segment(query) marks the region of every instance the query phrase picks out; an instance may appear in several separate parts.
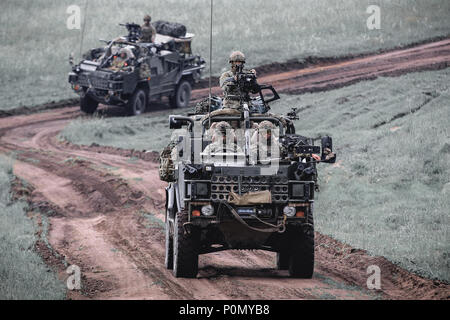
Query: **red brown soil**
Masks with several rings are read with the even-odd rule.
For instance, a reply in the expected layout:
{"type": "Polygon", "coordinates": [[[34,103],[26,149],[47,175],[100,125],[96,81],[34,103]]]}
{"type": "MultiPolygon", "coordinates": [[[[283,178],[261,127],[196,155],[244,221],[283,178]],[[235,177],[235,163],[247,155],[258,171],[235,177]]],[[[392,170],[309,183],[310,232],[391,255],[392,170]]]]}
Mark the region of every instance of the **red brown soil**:
{"type": "MultiPolygon", "coordinates": [[[[95,146],[75,146],[57,139],[58,133],[73,119],[82,116],[76,106],[34,114],[8,117],[0,120],[0,152],[15,156],[14,174],[32,185],[28,189],[16,182],[14,189],[17,197],[26,197],[34,209],[30,214],[40,215],[49,212],[48,246],[41,240],[34,246],[46,262],[64,275],[64,262],[80,266],[82,273],[82,292],[68,292],[69,299],[299,299],[319,299],[326,298],[349,299],[449,299],[449,284],[422,278],[398,267],[382,257],[375,257],[334,240],[327,236],[316,233],[316,261],[314,278],[306,280],[289,278],[287,272],[275,270],[275,254],[262,251],[228,251],[200,256],[200,271],[197,279],[176,279],[164,266],[164,234],[162,224],[164,217],[164,183],[158,179],[157,154],[95,146]],[[376,264],[381,268],[381,290],[371,291],[367,289],[367,267],[376,264]]],[[[443,41],[374,56],[359,58],[343,62],[281,73],[261,78],[284,92],[300,92],[329,89],[382,75],[397,75],[405,72],[446,67],[450,61],[450,40],[443,41]]],[[[203,97],[207,92],[203,89],[195,91],[194,97],[203,97]]]]}

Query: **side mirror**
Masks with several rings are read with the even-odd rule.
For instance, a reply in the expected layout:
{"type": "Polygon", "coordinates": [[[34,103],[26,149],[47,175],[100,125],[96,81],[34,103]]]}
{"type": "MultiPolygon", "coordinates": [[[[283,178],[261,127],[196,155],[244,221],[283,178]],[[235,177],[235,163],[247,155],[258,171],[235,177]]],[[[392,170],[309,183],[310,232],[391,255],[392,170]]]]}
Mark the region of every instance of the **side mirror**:
{"type": "Polygon", "coordinates": [[[174,118],[175,117],[170,117],[169,120],[169,125],[170,129],[181,129],[183,124],[182,121],[179,121],[174,118]]]}
{"type": "Polygon", "coordinates": [[[170,116],[169,119],[169,125],[170,129],[180,129],[184,126],[190,124],[190,128],[191,130],[194,123],[193,119],[189,118],[190,117],[176,116],[170,116]]]}
{"type": "Polygon", "coordinates": [[[321,138],[322,149],[321,160],[321,162],[330,163],[335,163],[336,161],[336,155],[334,152],[333,154],[332,138],[328,136],[321,138]]]}

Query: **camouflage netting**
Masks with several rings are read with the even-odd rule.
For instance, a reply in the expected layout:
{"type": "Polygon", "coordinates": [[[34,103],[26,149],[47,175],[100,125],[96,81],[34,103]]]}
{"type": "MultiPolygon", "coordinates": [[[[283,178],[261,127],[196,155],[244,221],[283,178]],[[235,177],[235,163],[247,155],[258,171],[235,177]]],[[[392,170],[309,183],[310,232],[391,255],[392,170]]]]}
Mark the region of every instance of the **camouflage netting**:
{"type": "Polygon", "coordinates": [[[161,180],[163,181],[170,182],[174,182],[175,180],[175,169],[172,157],[172,152],[174,148],[176,148],[177,143],[175,142],[177,141],[173,141],[161,152],[160,156],[159,175],[161,180]]]}
{"type": "Polygon", "coordinates": [[[185,26],[181,24],[177,23],[172,23],[165,21],[160,20],[153,23],[153,24],[158,34],[160,34],[178,38],[185,37],[187,30],[185,26]]]}
{"type": "MultiPolygon", "coordinates": [[[[197,103],[195,109],[195,114],[207,114],[209,111],[209,98],[207,98],[197,103]]],[[[212,98],[211,107],[211,112],[218,110],[221,108],[221,103],[217,100],[221,98],[214,97],[212,98]]]]}

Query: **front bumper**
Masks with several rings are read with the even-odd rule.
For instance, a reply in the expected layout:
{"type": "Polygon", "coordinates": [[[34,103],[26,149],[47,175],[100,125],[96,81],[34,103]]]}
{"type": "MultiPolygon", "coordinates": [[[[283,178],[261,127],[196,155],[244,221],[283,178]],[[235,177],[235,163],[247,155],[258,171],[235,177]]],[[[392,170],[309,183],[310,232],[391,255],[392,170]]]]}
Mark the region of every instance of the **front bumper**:
{"type": "MultiPolygon", "coordinates": [[[[285,225],[300,225],[306,222],[309,214],[312,214],[312,203],[290,203],[285,205],[273,204],[267,205],[241,206],[230,205],[247,224],[256,227],[260,227],[264,225],[261,221],[275,225],[279,225],[285,220],[285,225]],[[284,215],[283,210],[287,206],[291,206],[296,208],[296,216],[288,217],[284,215]]],[[[190,223],[201,228],[206,228],[210,226],[217,226],[224,222],[237,221],[230,211],[227,206],[211,202],[190,202],[187,207],[189,214],[190,223]],[[211,216],[198,215],[202,207],[208,205],[212,205],[214,209],[214,214],[211,216]]]]}

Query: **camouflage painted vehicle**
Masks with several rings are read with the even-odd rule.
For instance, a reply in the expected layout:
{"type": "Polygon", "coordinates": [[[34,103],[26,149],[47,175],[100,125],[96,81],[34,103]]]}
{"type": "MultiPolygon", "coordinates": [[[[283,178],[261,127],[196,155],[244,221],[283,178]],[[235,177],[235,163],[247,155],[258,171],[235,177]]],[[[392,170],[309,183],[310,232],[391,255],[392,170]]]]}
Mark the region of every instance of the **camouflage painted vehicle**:
{"type": "Polygon", "coordinates": [[[230,249],[259,249],[277,252],[277,267],[281,270],[288,270],[292,277],[312,278],[314,266],[314,225],[313,220],[314,196],[317,189],[317,166],[319,162],[333,163],[336,157],[332,150],[332,138],[326,137],[321,138],[321,146],[316,146],[313,139],[296,134],[294,123],[298,118],[294,110],[285,116],[269,113],[268,103],[280,98],[272,86],[259,86],[259,89],[267,89],[271,91],[270,97],[262,94],[262,90],[249,90],[258,94],[242,101],[242,110],[222,109],[220,98],[214,97],[212,105],[213,112],[209,112],[209,100],[199,104],[195,113],[187,117],[172,115],[169,120],[171,129],[177,129],[170,146],[161,154],[160,178],[170,183],[166,190],[166,268],[171,269],[176,277],[197,277],[199,255],[230,249]],[[215,144],[220,148],[210,147],[215,144]],[[263,131],[262,127],[271,129],[263,131]]]}
{"type": "Polygon", "coordinates": [[[139,115],[147,109],[149,102],[167,96],[171,107],[180,108],[189,106],[192,87],[200,78],[206,62],[199,56],[192,54],[191,42],[194,35],[188,34],[182,38],[178,38],[157,34],[155,43],[148,43],[138,42],[140,25],[132,24],[126,24],[130,35],[106,42],[107,46],[90,50],[83,56],[83,60],[78,65],[73,65],[68,79],[74,91],[80,95],[80,107],[83,112],[90,114],[95,112],[99,104],[122,106],[126,108],[128,115],[139,115]],[[121,58],[117,56],[124,51],[125,57],[121,63],[115,63],[121,58]]]}

